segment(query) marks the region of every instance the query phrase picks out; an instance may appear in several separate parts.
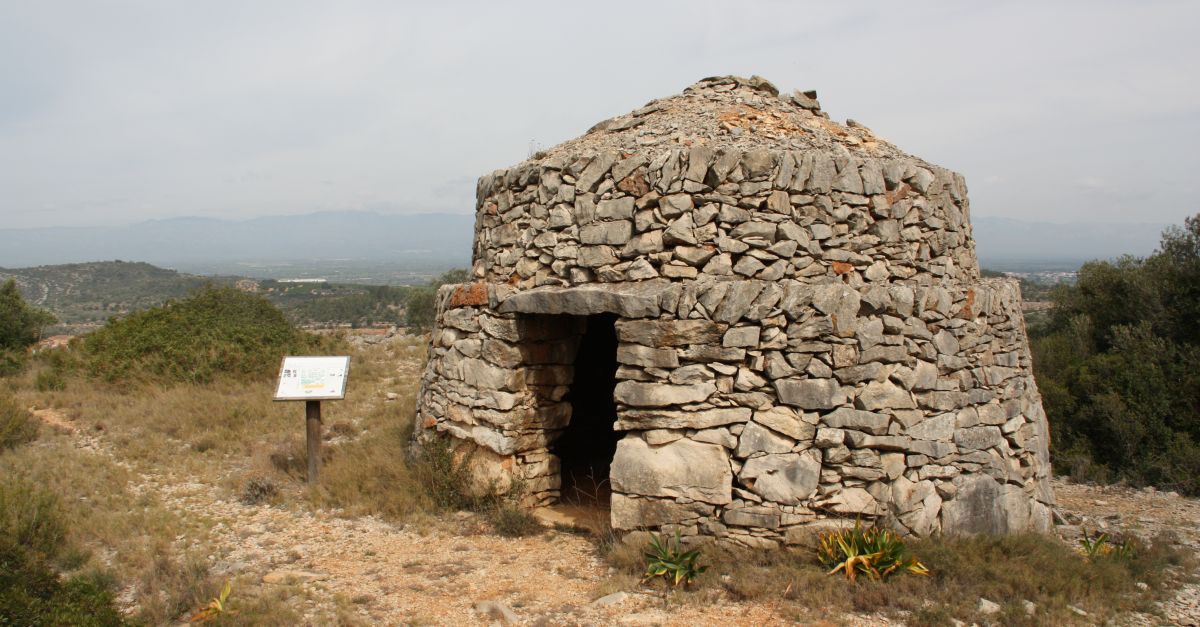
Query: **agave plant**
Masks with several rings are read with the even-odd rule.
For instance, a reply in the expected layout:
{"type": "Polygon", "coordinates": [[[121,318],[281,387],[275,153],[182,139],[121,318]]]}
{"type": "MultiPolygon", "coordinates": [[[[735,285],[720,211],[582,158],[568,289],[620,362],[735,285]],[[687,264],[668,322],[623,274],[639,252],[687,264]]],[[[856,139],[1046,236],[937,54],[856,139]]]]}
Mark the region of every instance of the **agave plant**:
{"type": "Polygon", "coordinates": [[[226,581],[219,595],[211,600],[208,604],[189,619],[189,622],[196,623],[209,622],[217,619],[221,616],[234,613],[229,611],[227,607],[227,601],[232,589],[231,582],[226,581]]]}
{"type": "Polygon", "coordinates": [[[926,575],[930,572],[916,557],[911,555],[900,536],[893,531],[874,527],[865,528],[857,521],[853,528],[828,532],[820,534],[817,550],[818,560],[833,574],[841,571],[850,581],[855,581],[858,575],[864,575],[873,580],[882,581],[895,572],[907,572],[919,575],[926,575]]]}
{"type": "Polygon", "coordinates": [[[673,586],[688,585],[700,574],[707,570],[707,566],[697,566],[696,562],[701,554],[699,549],[683,551],[679,531],[676,531],[674,542],[664,542],[661,535],[652,534],[645,555],[648,564],[642,581],[646,581],[659,577],[672,582],[673,586]]]}
{"type": "Polygon", "coordinates": [[[1091,560],[1103,557],[1111,557],[1119,559],[1127,559],[1133,556],[1134,549],[1132,543],[1127,539],[1114,543],[1107,533],[1099,533],[1095,535],[1090,535],[1085,528],[1079,542],[1084,554],[1091,560]]]}

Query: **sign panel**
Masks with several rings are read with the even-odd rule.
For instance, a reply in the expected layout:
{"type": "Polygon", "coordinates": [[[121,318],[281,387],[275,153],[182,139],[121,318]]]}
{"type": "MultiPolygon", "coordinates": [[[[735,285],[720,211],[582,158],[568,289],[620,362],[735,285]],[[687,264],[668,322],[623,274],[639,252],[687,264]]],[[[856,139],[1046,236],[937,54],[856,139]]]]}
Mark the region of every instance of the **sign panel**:
{"type": "Polygon", "coordinates": [[[274,400],[280,401],[291,400],[344,400],[346,381],[349,368],[350,356],[289,356],[283,358],[274,400]]]}

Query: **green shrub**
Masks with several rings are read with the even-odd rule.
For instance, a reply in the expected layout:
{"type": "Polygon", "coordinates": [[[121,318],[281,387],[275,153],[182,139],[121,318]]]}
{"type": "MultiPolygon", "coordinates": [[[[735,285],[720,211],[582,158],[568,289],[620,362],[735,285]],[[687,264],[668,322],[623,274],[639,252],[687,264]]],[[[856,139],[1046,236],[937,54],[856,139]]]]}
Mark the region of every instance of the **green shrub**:
{"type": "Polygon", "coordinates": [[[39,423],[27,410],[22,407],[10,396],[0,394],[0,452],[7,450],[36,439],[38,433],[39,423]]]}
{"type": "Polygon", "coordinates": [[[73,555],[65,545],[66,523],[57,497],[25,478],[11,474],[0,478],[0,625],[120,625],[124,624],[113,603],[111,579],[98,572],[59,577],[56,566],[69,565],[73,555]]]}
{"type": "Polygon", "coordinates": [[[1114,542],[1107,533],[1099,533],[1095,535],[1090,535],[1085,528],[1079,542],[1084,554],[1091,560],[1106,558],[1122,560],[1128,560],[1133,558],[1135,554],[1135,548],[1131,539],[1125,539],[1114,542]]]}
{"type": "Polygon", "coordinates": [[[1080,268],[1076,285],[1058,285],[1053,295],[1055,306],[1045,324],[1030,325],[1034,370],[1051,428],[1054,466],[1081,480],[1124,480],[1136,485],[1154,485],[1191,495],[1200,494],[1200,324],[1200,217],[1187,218],[1184,227],[1165,231],[1158,251],[1146,258],[1125,257],[1112,262],[1089,262],[1080,268]]]}
{"type": "Polygon", "coordinates": [[[29,480],[16,476],[9,476],[0,481],[0,538],[7,539],[18,546],[47,558],[56,556],[61,546],[66,530],[62,512],[57,499],[52,493],[39,488],[29,480]]]}
{"type": "Polygon", "coordinates": [[[421,443],[415,454],[412,470],[417,482],[423,487],[436,510],[449,511],[479,508],[479,499],[473,495],[471,484],[472,478],[467,466],[467,460],[456,460],[450,439],[442,437],[437,437],[421,443]]]}
{"type": "Polygon", "coordinates": [[[918,559],[910,554],[903,540],[894,531],[876,527],[864,527],[857,521],[853,528],[821,533],[818,540],[817,555],[819,562],[833,574],[840,571],[852,582],[861,574],[875,581],[885,581],[892,573],[905,572],[926,576],[930,572],[918,559]]]}
{"type": "Polygon", "coordinates": [[[111,579],[95,572],[61,578],[43,556],[39,556],[6,538],[0,538],[0,624],[37,626],[82,625],[101,627],[126,624],[114,605],[111,579]]]}
{"type": "Polygon", "coordinates": [[[276,375],[283,355],[320,351],[320,340],[296,330],[278,309],[264,298],[227,287],[209,286],[184,299],[112,320],[103,328],[84,338],[82,346],[87,370],[108,381],[139,379],[194,383],[208,382],[220,376],[259,380],[268,379],[276,375]]]}
{"type": "Polygon", "coordinates": [[[55,317],[44,310],[29,305],[18,292],[14,279],[9,279],[0,286],[0,350],[5,349],[22,350],[40,340],[42,328],[54,322],[55,317]]]}
{"type": "Polygon", "coordinates": [[[646,569],[642,579],[646,581],[660,577],[676,586],[689,585],[701,574],[707,570],[708,566],[698,566],[697,562],[701,553],[699,549],[683,550],[679,532],[677,530],[674,540],[665,542],[660,534],[652,534],[644,554],[646,561],[646,569]]]}
{"type": "Polygon", "coordinates": [[[0,348],[0,377],[12,376],[21,373],[24,369],[28,361],[27,355],[25,350],[0,348]]]}

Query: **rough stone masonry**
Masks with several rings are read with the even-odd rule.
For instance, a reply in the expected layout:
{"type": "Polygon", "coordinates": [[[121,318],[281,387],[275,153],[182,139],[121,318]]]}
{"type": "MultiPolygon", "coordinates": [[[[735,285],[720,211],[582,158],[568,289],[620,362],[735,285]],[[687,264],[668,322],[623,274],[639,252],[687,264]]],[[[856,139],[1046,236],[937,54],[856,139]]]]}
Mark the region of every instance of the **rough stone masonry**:
{"type": "Polygon", "coordinates": [[[616,530],[657,529],[769,548],[794,541],[833,519],[876,519],[906,534],[1006,532],[1050,529],[1049,433],[1034,380],[1016,281],[980,279],[970,227],[966,185],[961,176],[906,154],[855,122],[834,123],[821,111],[813,91],[784,95],[762,78],[717,77],[595,126],[585,135],[478,180],[472,282],[440,288],[428,364],[417,401],[418,438],[449,435],[479,473],[503,488],[518,481],[530,506],[555,503],[563,481],[553,444],[573,418],[569,396],[581,338],[596,314],[616,314],[615,430],[621,434],[611,466],[611,523],[616,530]]]}

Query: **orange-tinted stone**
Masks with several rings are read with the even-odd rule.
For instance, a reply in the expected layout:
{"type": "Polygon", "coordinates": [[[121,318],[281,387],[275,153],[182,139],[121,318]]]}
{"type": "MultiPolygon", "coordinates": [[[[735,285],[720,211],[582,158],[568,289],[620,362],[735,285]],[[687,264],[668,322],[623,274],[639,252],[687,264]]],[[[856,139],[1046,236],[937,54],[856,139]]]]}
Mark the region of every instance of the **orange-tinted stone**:
{"type": "Polygon", "coordinates": [[[482,306],[488,304],[488,293],[486,284],[482,282],[477,282],[473,283],[461,285],[453,292],[449,304],[450,307],[476,306],[482,306]]]}

